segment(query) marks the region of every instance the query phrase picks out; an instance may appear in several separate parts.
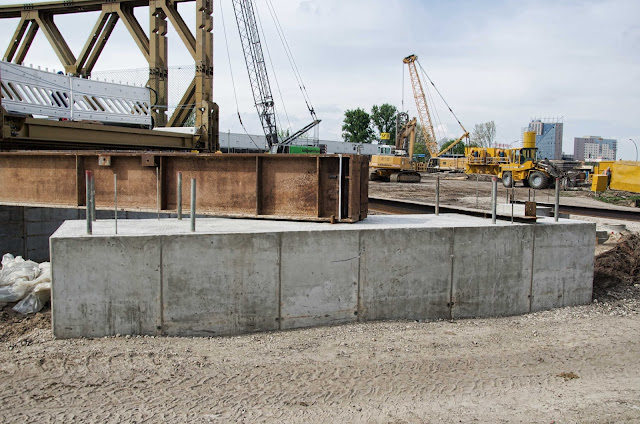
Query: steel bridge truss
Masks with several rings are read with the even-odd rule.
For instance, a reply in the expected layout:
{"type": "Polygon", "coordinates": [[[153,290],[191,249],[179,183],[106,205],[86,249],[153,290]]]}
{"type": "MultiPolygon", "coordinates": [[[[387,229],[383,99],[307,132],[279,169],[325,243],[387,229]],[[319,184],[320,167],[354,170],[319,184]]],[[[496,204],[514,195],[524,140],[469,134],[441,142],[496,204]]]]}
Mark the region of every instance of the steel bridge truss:
{"type": "Polygon", "coordinates": [[[118,21],[122,21],[149,65],[149,80],[147,86],[155,93],[152,99],[151,114],[156,127],[182,127],[194,110],[197,130],[191,147],[213,152],[219,148],[218,137],[218,107],[213,101],[212,93],[213,79],[213,0],[67,0],[54,2],[18,5],[0,6],[0,18],[20,18],[19,23],[3,58],[4,61],[22,65],[37,32],[41,29],[64,67],[66,74],[85,78],[89,77],[118,21]],[[167,116],[168,90],[168,64],[167,21],[169,21],[193,58],[195,66],[195,75],[171,117],[167,116]],[[56,15],[88,12],[101,12],[92,30],[78,57],[72,52],[53,19],[56,15]],[[195,32],[191,31],[178,11],[178,3],[195,2],[196,14],[195,32]],[[148,7],[150,27],[147,34],[133,14],[136,7],[148,7]]]}

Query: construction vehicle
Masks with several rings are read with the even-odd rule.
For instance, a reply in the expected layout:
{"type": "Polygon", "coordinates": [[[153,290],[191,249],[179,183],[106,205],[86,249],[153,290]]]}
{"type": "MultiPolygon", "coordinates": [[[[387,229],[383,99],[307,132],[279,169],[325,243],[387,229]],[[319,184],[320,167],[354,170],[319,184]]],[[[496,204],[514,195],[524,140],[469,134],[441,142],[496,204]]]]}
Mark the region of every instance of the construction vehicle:
{"type": "MultiPolygon", "coordinates": [[[[264,57],[259,28],[256,17],[255,4],[254,0],[232,0],[234,10],[249,79],[255,104],[265,135],[271,153],[283,153],[289,151],[288,147],[292,142],[320,124],[321,120],[317,119],[314,108],[312,107],[298,71],[289,49],[287,51],[288,58],[291,62],[307,106],[313,120],[311,123],[282,140],[278,140],[278,130],[274,98],[271,89],[267,69],[267,64],[264,57]]],[[[282,29],[278,28],[279,33],[283,36],[282,29]]],[[[285,44],[287,50],[289,44],[285,44]]]]}
{"type": "Polygon", "coordinates": [[[556,178],[564,177],[563,173],[547,160],[540,161],[536,160],[535,132],[524,132],[523,147],[510,149],[473,147],[465,149],[467,160],[465,174],[486,174],[499,176],[505,187],[513,187],[517,182],[521,182],[526,187],[540,189],[552,187],[556,178]]]}
{"type": "Polygon", "coordinates": [[[375,181],[377,180],[389,182],[417,183],[421,181],[420,173],[415,168],[413,154],[415,143],[417,122],[415,117],[409,121],[407,113],[399,113],[399,119],[405,123],[401,126],[401,131],[397,134],[395,147],[391,146],[381,146],[381,154],[371,156],[369,181],[375,181]]]}
{"type": "Polygon", "coordinates": [[[460,160],[447,160],[445,164],[441,157],[466,138],[468,142],[469,134],[459,120],[437,89],[420,64],[416,55],[411,55],[403,59],[403,63],[407,64],[409,71],[415,101],[418,114],[426,145],[431,157],[427,163],[427,172],[436,172],[442,170],[457,170],[462,171],[464,168],[464,161],[460,160]],[[434,128],[422,83],[419,76],[416,62],[437,92],[464,132],[460,137],[444,149],[440,150],[436,138],[434,128]]]}

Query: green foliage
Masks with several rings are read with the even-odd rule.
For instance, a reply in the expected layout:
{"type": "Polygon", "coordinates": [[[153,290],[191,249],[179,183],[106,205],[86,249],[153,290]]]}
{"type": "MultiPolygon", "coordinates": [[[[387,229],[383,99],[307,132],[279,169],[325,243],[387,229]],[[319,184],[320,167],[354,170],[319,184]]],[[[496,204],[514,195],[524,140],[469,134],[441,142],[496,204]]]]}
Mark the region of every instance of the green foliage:
{"type": "Polygon", "coordinates": [[[388,144],[395,144],[396,130],[396,122],[397,110],[395,106],[385,103],[380,106],[374,105],[371,112],[371,119],[372,123],[378,131],[378,136],[382,133],[390,133],[390,140],[388,140],[388,144]]]}
{"type": "Polygon", "coordinates": [[[374,132],[371,126],[371,116],[361,108],[345,111],[345,116],[342,128],[343,133],[342,134],[343,138],[346,142],[363,143],[371,143],[374,137],[374,132]]]}
{"type": "Polygon", "coordinates": [[[427,148],[421,124],[418,123],[416,126],[416,138],[414,148],[414,154],[425,154],[427,159],[431,157],[431,155],[427,148]]]}
{"type": "Polygon", "coordinates": [[[283,128],[279,128],[277,131],[278,135],[278,140],[282,141],[286,139],[286,138],[290,136],[290,130],[288,129],[284,130],[283,128]]]}

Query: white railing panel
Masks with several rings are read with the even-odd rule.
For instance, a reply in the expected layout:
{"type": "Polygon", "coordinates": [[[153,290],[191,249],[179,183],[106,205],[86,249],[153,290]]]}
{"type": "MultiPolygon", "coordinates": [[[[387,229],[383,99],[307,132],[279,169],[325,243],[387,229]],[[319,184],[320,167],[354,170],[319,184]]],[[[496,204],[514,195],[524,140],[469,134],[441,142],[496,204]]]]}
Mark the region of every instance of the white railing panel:
{"type": "Polygon", "coordinates": [[[71,77],[26,67],[6,62],[0,62],[0,92],[2,99],[2,105],[8,112],[67,119],[74,121],[90,120],[108,123],[134,124],[152,127],[151,113],[150,88],[138,87],[71,77]]]}

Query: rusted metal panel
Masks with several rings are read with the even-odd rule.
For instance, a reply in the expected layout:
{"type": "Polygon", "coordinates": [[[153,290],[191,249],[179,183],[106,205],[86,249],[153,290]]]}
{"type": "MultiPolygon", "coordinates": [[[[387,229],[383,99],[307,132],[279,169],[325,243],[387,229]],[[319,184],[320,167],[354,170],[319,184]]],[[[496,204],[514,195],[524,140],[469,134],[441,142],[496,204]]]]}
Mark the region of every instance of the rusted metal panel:
{"type": "Polygon", "coordinates": [[[118,176],[118,206],[122,209],[155,211],[159,202],[162,211],[177,211],[177,174],[181,171],[183,178],[182,209],[187,210],[190,206],[190,179],[195,178],[198,186],[197,213],[222,216],[327,221],[357,222],[367,216],[368,182],[367,161],[363,157],[343,154],[342,181],[340,185],[340,158],[336,155],[298,155],[240,154],[236,155],[153,152],[153,159],[148,152],[106,152],[88,151],[66,152],[26,151],[22,152],[0,152],[0,202],[6,204],[83,206],[85,195],[84,171],[88,170],[94,174],[97,207],[101,209],[113,209],[114,199],[113,174],[118,176]],[[338,211],[339,197],[342,198],[342,220],[338,211]],[[110,162],[100,161],[106,154],[110,157],[110,162]]]}
{"type": "Polygon", "coordinates": [[[16,162],[12,156],[0,155],[0,199],[4,202],[16,204],[28,204],[34,202],[53,205],[76,205],[77,201],[76,181],[77,177],[75,156],[58,155],[52,156],[23,156],[16,162]]]}

